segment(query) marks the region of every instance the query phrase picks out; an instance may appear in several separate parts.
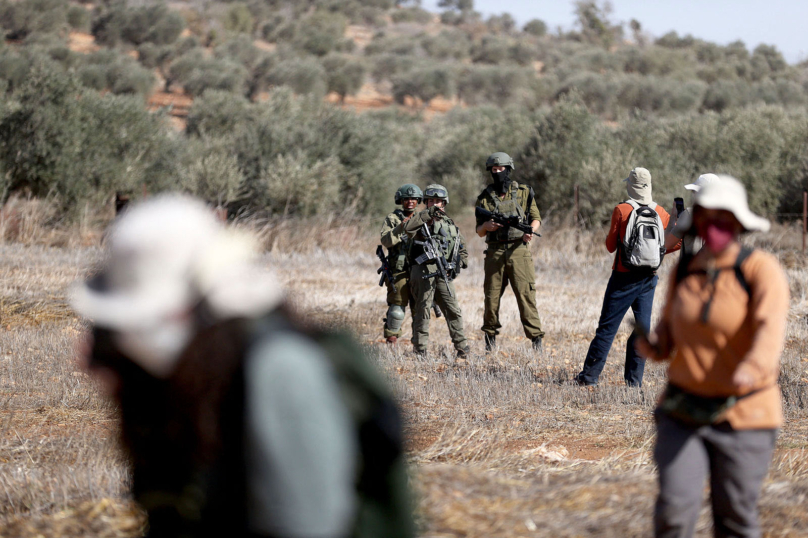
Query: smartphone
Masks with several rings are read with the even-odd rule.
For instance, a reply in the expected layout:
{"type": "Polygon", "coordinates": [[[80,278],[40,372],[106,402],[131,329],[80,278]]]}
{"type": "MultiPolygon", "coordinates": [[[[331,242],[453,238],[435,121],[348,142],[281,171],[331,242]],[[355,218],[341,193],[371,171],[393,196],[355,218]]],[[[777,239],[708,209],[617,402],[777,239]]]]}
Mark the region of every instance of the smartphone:
{"type": "Polygon", "coordinates": [[[684,203],[683,198],[679,197],[675,197],[674,200],[675,205],[677,213],[677,218],[684,210],[684,203]]]}

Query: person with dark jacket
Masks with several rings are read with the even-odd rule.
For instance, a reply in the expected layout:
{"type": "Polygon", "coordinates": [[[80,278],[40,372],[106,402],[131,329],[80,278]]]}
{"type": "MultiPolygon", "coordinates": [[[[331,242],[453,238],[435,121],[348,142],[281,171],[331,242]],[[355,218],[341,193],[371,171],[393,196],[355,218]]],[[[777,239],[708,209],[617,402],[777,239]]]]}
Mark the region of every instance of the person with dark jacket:
{"type": "Polygon", "coordinates": [[[412,524],[406,501],[400,419],[384,388],[351,339],[328,335],[297,316],[274,277],[258,265],[253,238],[224,227],[202,203],[179,195],[157,197],[128,209],[110,230],[108,259],[99,274],[73,288],[72,306],[92,323],[84,357],[87,369],[100,379],[120,406],[122,442],[132,464],[132,496],[149,514],[149,537],[255,536],[278,537],[412,536],[412,524]],[[364,385],[354,382],[351,405],[344,399],[345,378],[368,380],[364,385]],[[346,364],[359,364],[345,377],[346,364]]]}

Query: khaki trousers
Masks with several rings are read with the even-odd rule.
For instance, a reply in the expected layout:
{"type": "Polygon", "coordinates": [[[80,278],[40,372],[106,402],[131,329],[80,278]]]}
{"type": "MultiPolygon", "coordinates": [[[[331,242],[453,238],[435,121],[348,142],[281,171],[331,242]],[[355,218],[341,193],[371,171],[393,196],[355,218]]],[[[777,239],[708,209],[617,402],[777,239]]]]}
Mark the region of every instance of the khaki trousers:
{"type": "Polygon", "coordinates": [[[509,282],[515,295],[525,335],[531,339],[544,336],[536,304],[535,272],[529,247],[521,241],[514,243],[489,247],[485,252],[484,266],[485,276],[484,284],[485,306],[482,331],[490,335],[497,335],[502,326],[499,321],[499,310],[501,298],[509,282]]]}

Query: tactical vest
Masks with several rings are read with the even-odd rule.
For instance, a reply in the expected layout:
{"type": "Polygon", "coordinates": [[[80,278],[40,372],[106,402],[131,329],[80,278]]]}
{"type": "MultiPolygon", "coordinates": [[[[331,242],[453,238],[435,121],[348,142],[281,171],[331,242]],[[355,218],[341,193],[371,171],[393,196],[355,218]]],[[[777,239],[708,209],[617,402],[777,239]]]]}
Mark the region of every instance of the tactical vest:
{"type": "MultiPolygon", "coordinates": [[[[481,199],[486,199],[486,193],[490,194],[487,196],[488,204],[493,207],[489,210],[507,217],[518,216],[521,222],[527,223],[527,210],[520,202],[519,198],[526,198],[525,205],[531,201],[532,197],[529,196],[530,191],[530,187],[513,182],[511,187],[503,200],[490,186],[486,188],[480,196],[481,199]]],[[[514,242],[523,238],[524,232],[514,228],[508,228],[507,230],[501,229],[486,234],[486,243],[494,243],[514,242]]]]}
{"type": "MultiPolygon", "coordinates": [[[[391,269],[395,273],[399,273],[407,271],[409,269],[409,265],[407,255],[410,248],[411,239],[403,232],[400,237],[401,242],[397,244],[388,250],[388,263],[391,269]]],[[[394,214],[398,217],[399,221],[403,221],[405,215],[401,209],[395,209],[394,214]]]]}
{"type": "MultiPolygon", "coordinates": [[[[437,241],[446,259],[449,260],[454,248],[454,245],[458,238],[458,229],[451,219],[444,217],[440,219],[436,219],[430,227],[430,232],[437,241]]],[[[424,252],[422,245],[416,245],[413,240],[410,244],[409,255],[409,260],[414,260],[424,252]]],[[[426,240],[421,229],[415,237],[418,241],[422,241],[426,240]]]]}

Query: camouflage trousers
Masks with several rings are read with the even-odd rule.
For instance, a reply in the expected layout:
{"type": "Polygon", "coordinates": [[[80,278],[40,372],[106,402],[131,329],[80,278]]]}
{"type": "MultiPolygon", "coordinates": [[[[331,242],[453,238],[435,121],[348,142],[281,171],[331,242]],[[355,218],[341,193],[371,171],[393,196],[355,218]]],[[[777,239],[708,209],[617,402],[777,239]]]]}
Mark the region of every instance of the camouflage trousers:
{"type": "Polygon", "coordinates": [[[482,332],[491,335],[497,335],[502,327],[499,320],[499,310],[501,298],[509,282],[515,295],[525,335],[529,338],[543,337],[544,333],[541,328],[541,324],[536,305],[535,271],[531,254],[528,245],[520,242],[503,245],[489,246],[485,252],[484,269],[485,274],[484,285],[485,302],[482,332]]]}
{"type": "Polygon", "coordinates": [[[466,351],[468,347],[464,331],[461,311],[455,293],[453,283],[446,284],[442,278],[436,276],[428,279],[421,278],[425,275],[435,271],[433,265],[416,265],[411,270],[410,286],[413,294],[414,304],[412,311],[413,323],[412,331],[413,333],[412,340],[415,352],[426,352],[429,335],[429,326],[433,300],[443,312],[454,347],[459,351],[466,351]]]}
{"type": "MultiPolygon", "coordinates": [[[[393,305],[397,305],[405,309],[411,300],[411,295],[409,283],[409,276],[408,272],[402,272],[393,274],[396,290],[395,292],[389,282],[386,282],[387,290],[387,302],[388,306],[393,305]]],[[[391,336],[400,337],[403,331],[403,327],[396,331],[390,330],[385,322],[384,331],[384,337],[387,338],[391,336]]]]}

